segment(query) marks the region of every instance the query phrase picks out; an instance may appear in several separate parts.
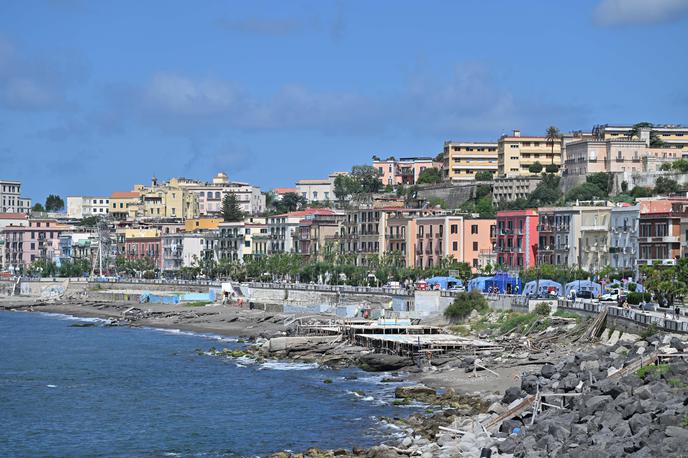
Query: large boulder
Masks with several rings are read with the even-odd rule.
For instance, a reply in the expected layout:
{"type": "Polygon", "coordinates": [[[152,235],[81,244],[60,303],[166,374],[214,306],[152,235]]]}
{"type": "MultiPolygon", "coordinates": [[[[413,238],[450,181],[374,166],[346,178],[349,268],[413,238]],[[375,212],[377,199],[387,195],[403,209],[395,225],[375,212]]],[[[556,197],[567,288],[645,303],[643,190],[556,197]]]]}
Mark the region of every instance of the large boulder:
{"type": "Polygon", "coordinates": [[[556,372],[555,368],[556,367],[551,364],[547,364],[543,365],[540,372],[543,377],[550,379],[556,372]]]}
{"type": "Polygon", "coordinates": [[[503,398],[502,399],[502,403],[506,404],[510,404],[517,399],[518,399],[524,396],[522,396],[522,391],[520,387],[511,387],[506,390],[503,398]]]}
{"type": "Polygon", "coordinates": [[[369,371],[393,371],[412,365],[413,361],[409,358],[395,355],[390,355],[374,353],[369,353],[371,354],[362,355],[359,359],[362,369],[369,371]]]}

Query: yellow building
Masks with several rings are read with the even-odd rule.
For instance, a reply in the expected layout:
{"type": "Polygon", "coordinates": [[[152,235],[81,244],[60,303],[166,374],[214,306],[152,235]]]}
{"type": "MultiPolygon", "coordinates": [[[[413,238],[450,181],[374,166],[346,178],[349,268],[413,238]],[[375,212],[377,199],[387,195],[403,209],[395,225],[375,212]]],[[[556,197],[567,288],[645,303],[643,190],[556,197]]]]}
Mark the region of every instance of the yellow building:
{"type": "Polygon", "coordinates": [[[125,241],[126,239],[145,238],[152,238],[160,236],[158,229],[150,228],[127,228],[123,230],[125,241]]]}
{"type": "Polygon", "coordinates": [[[137,184],[133,190],[141,192],[141,203],[138,215],[145,218],[195,218],[199,216],[199,209],[198,196],[183,186],[174,178],[163,184],[158,184],[157,179],[153,178],[150,188],[137,184]]]}
{"type": "Polygon", "coordinates": [[[185,232],[191,232],[209,230],[215,230],[219,228],[219,224],[223,222],[223,218],[192,218],[186,220],[184,228],[185,232]]]}
{"type": "Polygon", "coordinates": [[[132,220],[136,217],[140,202],[140,193],[136,191],[130,192],[112,192],[110,199],[110,208],[109,213],[115,220],[132,220]]]}
{"type": "Polygon", "coordinates": [[[498,142],[498,176],[525,176],[532,175],[528,168],[533,164],[538,162],[544,166],[552,164],[559,166],[561,165],[561,141],[554,142],[553,149],[551,143],[543,136],[521,136],[520,131],[514,130],[512,135],[503,135],[498,142]]]}
{"type": "Polygon", "coordinates": [[[461,142],[447,141],[444,145],[443,162],[442,173],[445,180],[457,181],[460,180],[473,180],[477,172],[486,171],[495,174],[497,173],[498,145],[493,142],[461,142]]]}

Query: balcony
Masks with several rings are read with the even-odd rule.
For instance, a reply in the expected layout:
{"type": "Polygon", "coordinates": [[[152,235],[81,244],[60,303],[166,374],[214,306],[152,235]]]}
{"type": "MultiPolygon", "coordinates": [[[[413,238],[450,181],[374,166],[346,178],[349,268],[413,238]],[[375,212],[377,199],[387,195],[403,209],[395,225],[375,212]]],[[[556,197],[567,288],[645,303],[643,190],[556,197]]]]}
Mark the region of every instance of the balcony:
{"type": "Polygon", "coordinates": [[[680,243],[680,236],[656,236],[650,237],[644,236],[646,237],[638,237],[638,242],[641,243],[680,243]]]}
{"type": "Polygon", "coordinates": [[[581,225],[581,231],[598,232],[607,232],[609,228],[605,225],[581,225]]]}
{"type": "Polygon", "coordinates": [[[637,258],[636,263],[638,266],[643,265],[660,265],[669,266],[676,265],[676,259],[638,259],[637,258]]]}

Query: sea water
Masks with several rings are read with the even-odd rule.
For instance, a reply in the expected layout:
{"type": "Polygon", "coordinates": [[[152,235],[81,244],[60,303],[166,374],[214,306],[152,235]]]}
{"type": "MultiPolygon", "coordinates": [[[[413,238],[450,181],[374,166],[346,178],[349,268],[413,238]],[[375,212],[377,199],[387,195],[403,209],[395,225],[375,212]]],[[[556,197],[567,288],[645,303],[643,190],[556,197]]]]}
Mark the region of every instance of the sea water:
{"type": "Polygon", "coordinates": [[[391,439],[393,431],[378,420],[382,416],[409,415],[413,408],[392,405],[394,385],[380,383],[382,374],[367,374],[356,369],[328,370],[313,364],[305,365],[283,362],[257,363],[246,358],[212,357],[202,353],[209,348],[241,348],[235,339],[176,331],[106,326],[94,319],[92,328],[79,325],[88,321],[59,315],[19,312],[0,312],[0,456],[255,456],[286,449],[300,452],[311,446],[331,448],[373,445],[391,439]]]}

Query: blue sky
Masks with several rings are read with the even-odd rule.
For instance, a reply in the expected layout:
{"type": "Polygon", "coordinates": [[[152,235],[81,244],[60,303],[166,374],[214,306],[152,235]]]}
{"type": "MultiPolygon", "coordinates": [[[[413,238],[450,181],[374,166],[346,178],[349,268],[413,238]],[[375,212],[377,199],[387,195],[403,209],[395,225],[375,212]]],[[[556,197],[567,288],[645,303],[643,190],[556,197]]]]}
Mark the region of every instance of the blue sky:
{"type": "Polygon", "coordinates": [[[517,127],[525,134],[541,134],[551,124],[565,130],[589,130],[595,123],[688,123],[688,59],[688,0],[466,1],[409,2],[405,1],[144,1],[91,2],[85,0],[19,1],[6,0],[0,3],[0,178],[22,179],[25,195],[41,202],[49,192],[66,195],[101,195],[132,188],[132,184],[178,176],[208,179],[222,169],[234,180],[255,183],[265,189],[292,185],[298,178],[317,178],[370,160],[371,155],[437,155],[445,140],[491,140],[517,127]]]}

